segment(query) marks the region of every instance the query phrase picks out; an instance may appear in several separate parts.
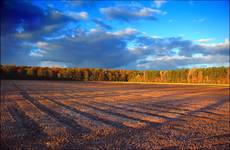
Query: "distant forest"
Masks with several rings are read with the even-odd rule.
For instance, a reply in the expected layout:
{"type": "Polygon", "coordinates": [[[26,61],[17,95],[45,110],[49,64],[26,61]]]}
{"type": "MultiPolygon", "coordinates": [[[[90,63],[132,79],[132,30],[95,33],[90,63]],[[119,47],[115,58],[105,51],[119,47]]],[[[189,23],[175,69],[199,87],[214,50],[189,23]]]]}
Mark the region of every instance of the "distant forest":
{"type": "Polygon", "coordinates": [[[1,65],[0,69],[1,73],[1,79],[17,79],[40,80],[65,80],[88,81],[114,81],[137,82],[152,82],[175,83],[198,83],[221,84],[229,84],[230,71],[230,67],[221,67],[199,68],[188,69],[166,70],[159,71],[153,70],[143,70],[139,71],[133,70],[116,70],[108,69],[86,68],[59,68],[55,67],[51,68],[47,67],[37,67],[25,66],[5,65],[1,65]]]}

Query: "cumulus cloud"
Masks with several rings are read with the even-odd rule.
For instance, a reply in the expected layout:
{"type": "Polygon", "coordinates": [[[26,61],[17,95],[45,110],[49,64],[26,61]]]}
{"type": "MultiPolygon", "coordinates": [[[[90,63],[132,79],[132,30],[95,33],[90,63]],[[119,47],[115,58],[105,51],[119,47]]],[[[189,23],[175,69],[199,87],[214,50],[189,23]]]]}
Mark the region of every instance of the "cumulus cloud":
{"type": "Polygon", "coordinates": [[[209,55],[205,56],[198,56],[200,57],[194,56],[190,57],[182,56],[170,56],[154,57],[149,57],[140,61],[139,62],[137,65],[139,68],[152,69],[176,69],[180,68],[197,67],[219,66],[221,66],[224,64],[228,63],[229,59],[228,56],[224,55],[209,55]]]}
{"type": "Polygon", "coordinates": [[[100,10],[102,14],[103,14],[110,19],[117,19],[119,20],[128,22],[133,21],[139,20],[143,19],[156,20],[156,15],[163,14],[165,14],[166,13],[161,11],[161,10],[149,8],[147,7],[134,7],[130,8],[124,7],[119,6],[121,7],[113,7],[101,8],[100,10]]]}
{"type": "Polygon", "coordinates": [[[196,44],[190,40],[185,40],[180,37],[175,37],[165,38],[145,36],[141,36],[136,39],[137,44],[134,46],[129,48],[129,52],[136,55],[137,60],[136,63],[137,68],[141,69],[175,69],[183,67],[187,68],[188,67],[200,66],[201,67],[205,65],[208,66],[214,66],[229,65],[229,39],[225,39],[225,42],[215,43],[204,43],[196,44]]]}
{"type": "MultiPolygon", "coordinates": [[[[135,55],[130,54],[127,48],[126,38],[127,40],[126,34],[122,35],[122,34],[118,35],[109,33],[102,30],[95,30],[95,29],[83,33],[85,34],[79,33],[82,36],[78,36],[78,31],[75,37],[66,37],[62,39],[54,40],[47,42],[38,42],[34,45],[42,51],[37,51],[37,55],[40,56],[41,52],[45,52],[41,59],[42,61],[57,62],[61,62],[69,64],[69,66],[78,67],[93,67],[114,68],[119,67],[127,64],[135,59],[135,55]]],[[[32,54],[36,57],[36,52],[32,54]]]]}
{"type": "Polygon", "coordinates": [[[23,1],[19,2],[17,1],[11,0],[9,1],[2,1],[1,3],[2,5],[1,10],[2,8],[1,15],[1,29],[2,33],[0,34],[5,35],[6,33],[10,33],[15,32],[15,30],[20,24],[22,27],[22,24],[27,26],[24,26],[24,29],[29,30],[34,30],[32,29],[37,28],[41,27],[39,26],[38,25],[44,15],[43,11],[39,8],[29,3],[23,1]],[[37,20],[36,22],[34,21],[37,20]]]}
{"type": "Polygon", "coordinates": [[[11,64],[24,65],[29,63],[31,65],[36,65],[38,61],[39,60],[34,59],[34,58],[29,56],[29,52],[30,53],[33,46],[32,44],[25,44],[21,41],[18,40],[15,36],[9,35],[4,35],[6,36],[1,36],[1,64],[11,64]]]}
{"type": "Polygon", "coordinates": [[[180,54],[183,55],[190,56],[195,53],[203,53],[205,55],[211,54],[214,55],[216,54],[229,55],[229,39],[225,39],[225,41],[220,43],[216,43],[204,44],[203,43],[199,44],[192,44],[181,48],[180,54]]]}
{"type": "Polygon", "coordinates": [[[145,36],[141,36],[137,38],[136,41],[138,43],[136,47],[133,48],[132,52],[133,52],[141,54],[153,54],[158,56],[167,55],[172,55],[175,54],[171,51],[176,48],[180,50],[184,47],[189,47],[192,43],[192,41],[188,40],[184,40],[180,37],[173,37],[165,38],[155,37],[145,36]]]}
{"type": "MultiPolygon", "coordinates": [[[[91,67],[118,68],[122,66],[133,66],[138,68],[126,68],[129,69],[171,69],[191,65],[213,64],[217,65],[229,63],[229,39],[219,43],[213,43],[212,39],[200,39],[196,41],[186,40],[180,37],[164,37],[150,36],[130,27],[124,28],[117,31],[107,31],[113,27],[96,18],[91,20],[96,24],[96,28],[86,29],[80,27],[77,23],[82,20],[87,21],[89,17],[87,12],[61,12],[48,7],[46,11],[38,7],[27,1],[17,1],[11,0],[9,4],[3,1],[3,14],[1,18],[1,63],[24,65],[60,66],[67,67],[91,67]],[[73,21],[75,26],[71,25],[67,26],[73,21]]],[[[103,14],[112,19],[117,19],[128,22],[143,19],[147,19],[154,20],[156,15],[164,14],[161,10],[138,6],[134,6],[129,8],[121,7],[110,7],[99,9],[103,14]]]]}
{"type": "Polygon", "coordinates": [[[173,55],[175,54],[171,51],[174,49],[178,49],[178,53],[179,55],[188,56],[192,56],[192,55],[197,53],[201,53],[205,55],[211,54],[214,55],[216,54],[229,55],[229,39],[227,39],[223,42],[221,43],[217,43],[203,44],[205,43],[195,44],[193,41],[189,40],[185,40],[180,37],[160,38],[156,37],[142,36],[143,37],[138,37],[137,42],[139,43],[132,51],[137,53],[141,53],[159,55],[173,55]]]}
{"type": "Polygon", "coordinates": [[[21,25],[24,29],[24,31],[20,33],[14,33],[15,35],[18,39],[35,41],[38,40],[39,40],[45,36],[48,36],[52,34],[65,28],[68,24],[69,23],[74,22],[78,23],[81,18],[83,19],[85,18],[80,16],[81,13],[73,15],[74,14],[65,14],[61,12],[54,10],[49,10],[46,15],[38,25],[31,30],[28,29],[26,24],[21,25]]]}
{"type": "Polygon", "coordinates": [[[4,36],[10,34],[14,34],[14,36],[20,40],[29,40],[34,41],[39,40],[45,36],[47,36],[65,27],[68,23],[73,22],[78,22],[83,19],[87,19],[88,14],[85,12],[78,12],[80,13],[74,12],[64,13],[54,9],[55,8],[49,8],[46,10],[44,10],[39,7],[34,5],[29,1],[21,1],[11,0],[9,1],[3,1],[2,11],[3,13],[1,19],[1,31],[2,31],[1,35],[4,36]]]}
{"type": "MultiPolygon", "coordinates": [[[[32,4],[32,2],[26,0],[24,1],[9,0],[7,1],[1,1],[1,6],[2,11],[1,18],[1,64],[9,64],[26,65],[24,64],[31,65],[38,65],[46,52],[42,49],[46,46],[44,43],[38,43],[37,47],[33,44],[42,39],[46,36],[49,36],[55,32],[65,27],[68,23],[73,22],[77,22],[81,19],[74,18],[52,8],[48,8],[44,10],[39,7],[32,4]]],[[[81,13],[78,15],[84,17],[84,13],[81,13]]]]}
{"type": "Polygon", "coordinates": [[[2,56],[6,59],[13,62],[13,57],[21,60],[22,63],[30,61],[31,64],[46,66],[79,67],[93,67],[114,68],[118,68],[122,66],[128,66],[129,64],[133,64],[134,69],[174,69],[184,67],[201,66],[205,64],[214,66],[226,64],[229,62],[229,54],[227,53],[229,49],[229,41],[227,38],[223,43],[201,44],[196,44],[189,40],[185,40],[181,38],[173,37],[168,38],[144,36],[134,29],[129,28],[123,30],[111,32],[107,32],[103,30],[93,29],[87,31],[80,29],[76,30],[74,37],[68,36],[59,39],[55,39],[47,41],[41,41],[34,43],[25,43],[22,45],[4,42],[3,46],[7,46],[9,49],[7,56],[2,56]],[[128,48],[128,42],[133,41],[137,43],[128,48]],[[15,47],[23,50],[19,54],[15,53],[15,47]],[[173,52],[176,49],[178,53],[173,52]]]}
{"type": "Polygon", "coordinates": [[[179,67],[197,66],[205,64],[210,65],[219,65],[228,63],[229,40],[227,38],[223,43],[201,44],[196,44],[190,40],[185,40],[180,37],[170,37],[168,38],[145,36],[133,28],[127,28],[119,31],[109,32],[98,29],[92,29],[88,31],[80,29],[77,30],[74,37],[65,37],[61,39],[53,40],[47,42],[41,41],[34,44],[37,50],[32,52],[32,57],[40,58],[41,62],[50,62],[65,64],[72,67],[93,67],[114,68],[118,68],[122,66],[127,66],[130,64],[136,64],[137,69],[175,69],[179,67]],[[128,45],[129,41],[134,41],[134,45],[130,47],[128,45]]]}

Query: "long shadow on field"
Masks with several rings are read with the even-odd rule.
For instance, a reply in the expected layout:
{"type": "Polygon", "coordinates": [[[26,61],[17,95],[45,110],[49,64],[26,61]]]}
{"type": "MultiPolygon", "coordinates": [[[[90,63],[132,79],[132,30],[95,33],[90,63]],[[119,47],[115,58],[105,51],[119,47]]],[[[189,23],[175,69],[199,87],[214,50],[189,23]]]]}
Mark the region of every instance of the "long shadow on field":
{"type": "MultiPolygon", "coordinates": [[[[184,99],[180,100],[176,100],[178,101],[182,101],[176,107],[174,106],[167,106],[173,101],[171,100],[166,100],[158,102],[152,102],[148,100],[147,102],[151,102],[146,104],[147,103],[136,102],[136,105],[130,104],[123,104],[121,103],[122,106],[126,106],[125,107],[117,106],[115,106],[111,104],[101,103],[103,102],[92,101],[92,103],[93,103],[100,106],[107,106],[111,108],[123,110],[125,110],[128,112],[132,112],[150,116],[155,117],[163,118],[167,120],[173,120],[174,118],[169,117],[162,115],[157,114],[152,112],[151,111],[158,112],[163,112],[167,113],[176,114],[184,116],[188,115],[185,113],[176,112],[170,111],[167,109],[181,110],[186,111],[188,112],[192,110],[188,109],[183,109],[178,107],[181,107],[185,102],[189,101],[190,100],[186,100],[186,101],[184,99]],[[133,109],[136,108],[150,111],[150,112],[145,112],[133,109]],[[150,107],[155,107],[153,108],[148,108],[150,107]],[[166,108],[167,110],[165,110],[166,108]]],[[[94,109],[98,109],[99,108],[92,107],[94,106],[83,104],[94,109]]],[[[167,96],[162,96],[164,97],[168,97],[173,95],[165,95],[167,96]]],[[[199,117],[200,116],[192,115],[195,117],[199,117]]],[[[73,98],[75,98],[74,96],[73,98]]],[[[77,101],[76,103],[78,103],[77,101]]],[[[207,118],[206,116],[205,118],[207,118]]]]}
{"type": "MultiPolygon", "coordinates": [[[[153,109],[157,108],[155,109],[159,108],[163,108],[175,110],[183,111],[187,112],[185,111],[192,111],[189,109],[184,108],[180,108],[180,106],[178,106],[174,107],[176,106],[170,106],[167,104],[159,105],[161,104],[146,104],[146,106],[150,106],[155,108],[153,109]]],[[[206,113],[213,115],[220,116],[222,116],[222,114],[220,114],[213,112],[204,110],[200,111],[206,113]]],[[[192,115],[196,117],[202,117],[200,116],[192,115]]],[[[177,114],[184,114],[182,113],[178,113],[177,111],[177,114]]],[[[207,117],[203,116],[205,117],[203,118],[209,118],[207,117]]],[[[184,106],[182,105],[181,105],[182,107],[184,106]]]]}
{"type": "Polygon", "coordinates": [[[77,123],[71,118],[67,117],[62,114],[52,110],[52,109],[47,107],[44,105],[43,105],[38,101],[29,95],[27,92],[22,91],[20,92],[23,97],[24,98],[33,104],[39,109],[47,114],[53,118],[57,121],[61,123],[66,127],[67,127],[72,131],[75,133],[80,133],[85,134],[83,133],[88,133],[91,131],[85,127],[82,126],[77,123]]]}
{"type": "MultiPolygon", "coordinates": [[[[188,118],[193,115],[204,111],[209,111],[216,108],[217,107],[222,105],[227,102],[228,102],[228,99],[222,99],[220,100],[219,100],[216,102],[212,104],[210,104],[201,108],[191,111],[187,113],[187,116],[181,116],[174,119],[174,121],[178,121],[179,119],[188,117],[188,118]]],[[[186,136],[184,137],[178,136],[178,138],[184,140],[184,141],[188,141],[190,139],[189,135],[187,138],[186,136]]],[[[160,125],[166,125],[171,122],[169,121],[163,123],[160,125]]],[[[183,124],[186,124],[187,121],[185,120],[184,119],[185,123],[182,123],[178,126],[181,126],[182,128],[183,124]]],[[[210,137],[213,138],[217,138],[218,136],[216,137],[210,137]]],[[[197,116],[199,117],[197,118],[203,118],[201,117],[197,116]]],[[[221,120],[217,120],[215,121],[219,121],[221,120]]],[[[225,136],[227,135],[223,135],[223,137],[225,136]]],[[[211,118],[206,118],[209,119],[211,118]]]]}
{"type": "MultiPolygon", "coordinates": [[[[130,107],[138,108],[141,109],[139,108],[149,111],[158,111],[159,113],[164,112],[162,113],[167,113],[183,116],[188,116],[188,114],[186,114],[192,110],[186,109],[181,109],[177,107],[184,107],[182,106],[184,105],[179,105],[176,107],[163,105],[156,104],[158,105],[153,104],[149,104],[148,106],[148,104],[142,105],[141,104],[137,106],[128,104],[124,104],[125,106],[130,107]],[[179,111],[177,110],[181,111],[179,110],[186,111],[182,113],[183,112],[176,112],[174,111],[179,111]]],[[[207,119],[216,121],[216,120],[210,117],[197,115],[193,114],[190,114],[190,116],[194,117],[207,119]]],[[[200,111],[203,112],[207,113],[221,117],[222,116],[221,114],[217,114],[209,111],[210,112],[206,111],[200,111]]],[[[175,118],[169,118],[169,120],[172,119],[172,120],[175,118]]],[[[182,118],[181,120],[183,120],[182,118]]]]}
{"type": "Polygon", "coordinates": [[[10,147],[16,145],[20,146],[19,145],[23,146],[22,149],[24,148],[29,149],[33,148],[38,149],[48,149],[44,144],[48,139],[49,137],[42,129],[35,121],[28,116],[22,111],[21,111],[17,105],[11,105],[8,109],[11,115],[14,119],[16,122],[16,126],[20,126],[19,127],[22,133],[20,135],[24,136],[20,138],[18,138],[12,143],[8,143],[6,144],[10,147]],[[14,145],[11,145],[12,144],[14,145]]]}
{"type": "Polygon", "coordinates": [[[167,119],[172,119],[169,117],[160,115],[153,113],[148,112],[144,112],[136,110],[133,109],[128,106],[130,106],[132,105],[123,104],[125,105],[123,106],[127,106],[129,107],[125,107],[115,106],[110,104],[98,102],[92,102],[97,105],[107,106],[112,108],[121,110],[125,110],[129,112],[140,113],[138,114],[148,115],[149,116],[162,118],[167,119]]]}
{"type": "MultiPolygon", "coordinates": [[[[81,102],[73,101],[73,103],[80,105],[82,105],[93,109],[97,111],[101,111],[100,112],[115,116],[117,116],[125,119],[129,119],[135,121],[146,123],[149,125],[153,126],[153,127],[158,125],[158,123],[150,122],[152,121],[143,120],[143,119],[130,116],[117,112],[112,111],[114,110],[103,109],[96,107],[92,105],[86,104],[81,102]]],[[[70,95],[69,97],[71,97],[70,95]]],[[[72,98],[74,98],[73,96],[72,98]]]]}
{"type": "MultiPolygon", "coordinates": [[[[105,144],[106,142],[117,143],[117,144],[110,146],[112,147],[114,146],[120,148],[124,148],[127,146],[131,147],[130,146],[126,141],[125,139],[130,139],[134,136],[138,136],[142,137],[142,135],[148,131],[153,130],[152,132],[157,131],[163,131],[158,133],[162,134],[162,136],[166,136],[166,138],[168,133],[166,130],[164,133],[165,128],[163,127],[162,129],[161,127],[169,124],[173,121],[181,121],[181,118],[183,119],[183,118],[187,116],[183,116],[179,117],[178,117],[172,120],[168,120],[164,122],[153,128],[152,126],[146,126],[142,128],[137,128],[133,129],[128,132],[126,131],[128,130],[123,130],[119,131],[114,134],[111,134],[101,138],[102,144],[103,146],[103,142],[105,144]]],[[[194,114],[198,113],[201,111],[205,110],[205,111],[213,109],[223,104],[229,100],[224,99],[222,100],[220,100],[213,104],[208,105],[196,110],[188,112],[188,116],[194,114]]],[[[183,126],[188,123],[185,119],[184,122],[179,123],[179,125],[183,128],[175,132],[177,132],[180,133],[182,129],[186,128],[183,126]]],[[[216,138],[224,138],[227,136],[229,136],[229,134],[225,134],[227,135],[222,135],[218,136],[210,137],[211,139],[216,138]]],[[[183,141],[189,140],[190,136],[185,135],[185,137],[183,138],[178,138],[176,139],[180,139],[183,141]]],[[[173,146],[171,147],[165,147],[162,149],[176,149],[178,148],[173,146]]],[[[171,128],[169,129],[165,129],[168,130],[175,130],[171,128]]],[[[226,144],[222,146],[226,148],[226,144]]],[[[180,134],[177,136],[179,137],[182,135],[180,134]]],[[[171,131],[169,132],[173,132],[175,131],[171,131]]],[[[218,145],[218,147],[220,146],[222,145],[218,145]]],[[[135,146],[133,146],[134,148],[135,150],[135,146]]],[[[209,139],[208,137],[207,140],[209,139]]]]}
{"type": "MultiPolygon", "coordinates": [[[[99,121],[101,122],[117,128],[124,128],[122,129],[130,128],[118,122],[116,122],[104,119],[98,116],[95,116],[89,113],[85,112],[83,112],[75,108],[64,104],[60,102],[59,102],[47,97],[48,96],[45,96],[43,97],[50,101],[63,107],[66,109],[74,112],[84,116],[92,120],[99,121]]],[[[78,104],[80,104],[79,102],[78,104]]]]}
{"type": "MultiPolygon", "coordinates": [[[[174,101],[179,101],[182,103],[175,105],[170,105],[173,101],[174,100],[170,100],[158,102],[151,102],[150,100],[150,103],[141,103],[139,102],[134,105],[130,104],[123,104],[126,105],[128,107],[142,108],[143,109],[153,111],[165,112],[167,113],[178,114],[184,116],[190,115],[190,116],[207,119],[214,120],[216,120],[215,119],[205,116],[200,116],[193,114],[187,114],[190,112],[194,110],[183,108],[184,104],[188,104],[189,107],[189,103],[195,99],[196,99],[196,97],[192,97],[190,98],[185,99],[187,100],[181,99],[176,100],[174,101]],[[183,113],[177,112],[172,112],[173,110],[180,111],[184,111],[183,113]]],[[[198,111],[201,112],[213,115],[220,117],[223,115],[210,111],[207,109],[203,109],[198,111]]],[[[200,100],[201,102],[202,100],[202,99],[200,100]]],[[[200,101],[199,100],[195,100],[198,101],[200,101]]],[[[213,107],[212,109],[214,109],[213,107]]]]}
{"type": "Polygon", "coordinates": [[[199,112],[210,112],[210,110],[212,110],[219,106],[220,106],[229,101],[228,98],[223,99],[216,101],[218,102],[209,105],[205,107],[203,107],[199,109],[192,111],[191,111],[186,115],[191,115],[195,114],[199,112]]]}

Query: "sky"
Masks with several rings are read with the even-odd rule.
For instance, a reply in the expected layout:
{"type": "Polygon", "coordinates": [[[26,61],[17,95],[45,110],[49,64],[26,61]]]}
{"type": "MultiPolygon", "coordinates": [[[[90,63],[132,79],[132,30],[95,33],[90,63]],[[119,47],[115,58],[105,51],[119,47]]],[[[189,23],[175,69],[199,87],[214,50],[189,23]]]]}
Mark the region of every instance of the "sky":
{"type": "Polygon", "coordinates": [[[95,1],[91,0],[87,1],[79,0],[75,1],[65,0],[56,1],[26,0],[3,0],[1,4],[1,64],[11,64],[33,66],[64,67],[97,68],[123,69],[138,70],[159,70],[200,67],[229,66],[229,0],[203,1],[158,0],[138,1],[117,1],[113,0],[107,1],[101,0],[95,1]]]}

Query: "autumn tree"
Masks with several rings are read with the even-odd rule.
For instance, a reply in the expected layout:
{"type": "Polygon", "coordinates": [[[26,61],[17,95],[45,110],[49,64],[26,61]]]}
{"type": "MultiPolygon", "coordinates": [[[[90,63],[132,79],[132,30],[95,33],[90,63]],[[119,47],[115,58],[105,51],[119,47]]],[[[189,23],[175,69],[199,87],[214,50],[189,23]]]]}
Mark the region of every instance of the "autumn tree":
{"type": "Polygon", "coordinates": [[[198,68],[187,69],[167,70],[162,71],[148,70],[143,71],[131,70],[112,70],[108,69],[86,68],[59,68],[37,67],[20,66],[12,65],[0,65],[1,77],[3,79],[50,79],[66,80],[89,81],[117,81],[140,82],[157,82],[180,83],[206,83],[225,84],[229,83],[230,69],[225,67],[198,68]]]}

